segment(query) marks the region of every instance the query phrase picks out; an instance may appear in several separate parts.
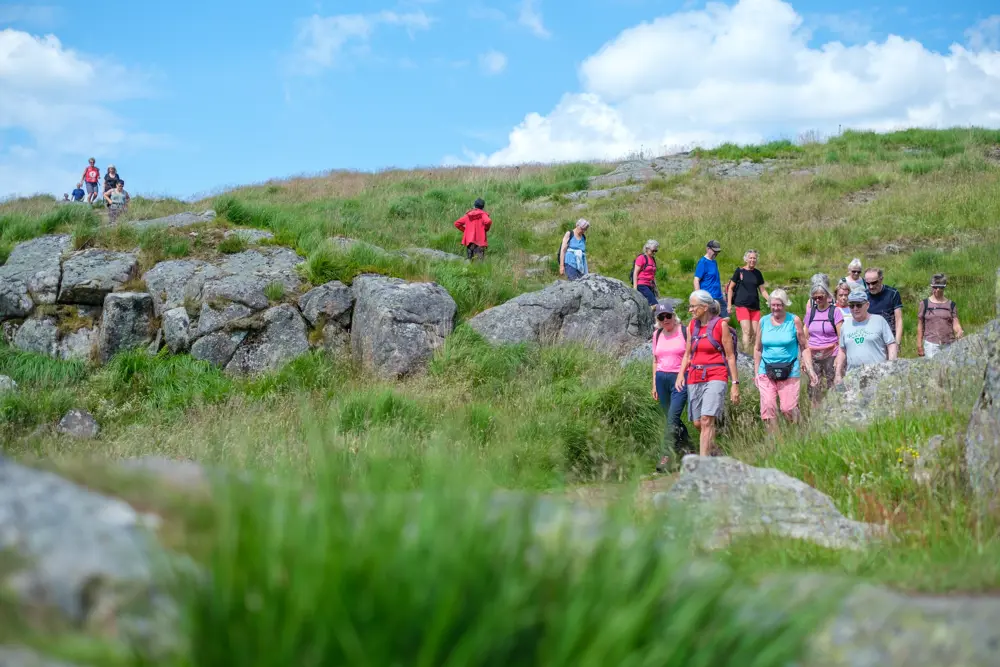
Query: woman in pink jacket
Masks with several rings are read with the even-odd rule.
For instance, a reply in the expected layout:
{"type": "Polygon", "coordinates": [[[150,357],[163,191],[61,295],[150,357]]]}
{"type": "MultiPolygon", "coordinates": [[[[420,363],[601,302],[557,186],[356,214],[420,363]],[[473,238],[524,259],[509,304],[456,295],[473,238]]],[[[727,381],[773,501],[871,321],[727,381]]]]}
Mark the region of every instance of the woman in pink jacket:
{"type": "Polygon", "coordinates": [[[491,227],[492,221],[484,209],[486,203],[480,198],[474,202],[474,208],[468,212],[454,223],[455,227],[463,232],[461,244],[465,246],[467,259],[472,260],[476,258],[483,259],[487,245],[487,233],[491,227]]]}

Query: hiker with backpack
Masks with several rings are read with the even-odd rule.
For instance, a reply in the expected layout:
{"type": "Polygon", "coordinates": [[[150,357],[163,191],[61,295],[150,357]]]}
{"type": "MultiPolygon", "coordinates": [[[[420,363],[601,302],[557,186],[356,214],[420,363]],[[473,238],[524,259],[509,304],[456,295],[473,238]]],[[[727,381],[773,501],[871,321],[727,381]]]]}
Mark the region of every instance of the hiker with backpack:
{"type": "Polygon", "coordinates": [[[687,334],[684,325],[679,320],[671,303],[658,304],[654,309],[655,325],[652,344],[653,358],[653,382],[652,397],[659,402],[666,420],[666,427],[661,457],[656,467],[657,472],[668,472],[673,459],[680,460],[690,445],[690,437],[681,417],[687,402],[687,387],[677,388],[676,383],[686,349],[687,334]]]}
{"type": "Polygon", "coordinates": [[[490,217],[484,209],[486,204],[483,199],[477,198],[474,203],[474,207],[454,223],[455,227],[463,232],[461,244],[466,247],[466,258],[471,261],[478,259],[484,259],[487,246],[487,234],[492,224],[490,217]]]}
{"type": "Polygon", "coordinates": [[[586,233],[590,225],[588,220],[580,218],[574,228],[564,234],[559,253],[560,275],[565,275],[569,281],[579,280],[588,274],[586,251],[586,233]]]}
{"type": "Polygon", "coordinates": [[[771,315],[762,319],[754,350],[755,383],[760,393],[760,411],[761,417],[769,432],[774,433],[778,428],[777,415],[779,408],[785,419],[794,423],[799,420],[800,414],[798,406],[801,368],[804,368],[810,380],[810,386],[816,386],[819,381],[814,369],[807,336],[801,319],[786,310],[792,303],[784,289],[772,290],[769,301],[771,315]]]}
{"type": "Polygon", "coordinates": [[[758,333],[761,316],[760,295],[766,300],[769,298],[766,288],[766,283],[762,274],[756,267],[758,259],[757,250],[751,249],[744,254],[744,266],[736,268],[726,288],[728,311],[732,312],[735,303],[737,320],[740,325],[743,351],[748,353],[758,333]]]}
{"type": "Polygon", "coordinates": [[[941,350],[965,335],[958,317],[956,303],[943,296],[947,285],[947,278],[944,274],[938,273],[931,278],[931,296],[922,300],[918,308],[917,341],[917,355],[930,359],[937,355],[941,350]]]}
{"type": "Polygon", "coordinates": [[[655,256],[660,244],[655,240],[650,239],[644,244],[642,253],[635,258],[631,273],[631,285],[644,296],[651,307],[655,310],[659,302],[655,278],[657,267],[655,260],[655,256]]]}
{"type": "Polygon", "coordinates": [[[708,456],[715,451],[716,422],[723,416],[727,381],[731,381],[730,400],[737,405],[739,401],[739,379],[736,362],[736,333],[719,314],[720,305],[708,291],[696,290],[689,296],[689,310],[693,316],[688,328],[688,341],[675,384],[676,391],[688,388],[688,402],[689,420],[699,431],[699,451],[701,456],[708,456]]]}
{"type": "Polygon", "coordinates": [[[883,269],[874,267],[867,269],[864,273],[865,288],[868,294],[869,302],[869,314],[882,317],[889,324],[889,328],[897,345],[901,345],[903,329],[902,304],[899,292],[894,288],[884,284],[883,269]]]}
{"type": "Polygon", "coordinates": [[[825,394],[833,385],[835,374],[835,363],[839,348],[839,337],[844,319],[842,311],[833,304],[833,297],[830,293],[827,274],[817,274],[812,277],[811,299],[806,310],[806,331],[808,339],[808,349],[811,354],[813,367],[819,379],[817,384],[809,386],[809,394],[813,408],[817,407],[825,394]]]}
{"type": "Polygon", "coordinates": [[[729,319],[729,311],[722,292],[721,278],[716,258],[721,251],[721,244],[716,240],[710,240],[706,246],[706,253],[699,260],[696,266],[693,281],[694,291],[705,290],[718,302],[721,310],[720,315],[725,319],[729,319]]]}

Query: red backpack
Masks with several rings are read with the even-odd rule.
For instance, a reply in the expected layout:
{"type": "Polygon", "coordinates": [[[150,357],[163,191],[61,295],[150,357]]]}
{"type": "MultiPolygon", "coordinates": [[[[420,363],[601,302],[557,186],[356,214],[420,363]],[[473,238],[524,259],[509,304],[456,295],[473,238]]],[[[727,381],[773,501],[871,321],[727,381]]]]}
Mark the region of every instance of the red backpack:
{"type": "MultiPolygon", "coordinates": [[[[722,321],[722,317],[714,316],[705,327],[703,332],[700,319],[695,319],[691,322],[693,328],[691,341],[692,351],[692,359],[695,350],[699,342],[702,338],[706,338],[710,343],[723,357],[723,363],[693,365],[689,368],[692,370],[697,369],[702,371],[702,379],[707,378],[707,368],[721,365],[725,369],[728,378],[729,372],[725,357],[725,351],[724,347],[715,337],[713,332],[716,325],[722,321]]],[[[734,329],[730,327],[729,332],[732,339],[732,344],[734,351],[737,349],[737,335],[734,329]]]]}

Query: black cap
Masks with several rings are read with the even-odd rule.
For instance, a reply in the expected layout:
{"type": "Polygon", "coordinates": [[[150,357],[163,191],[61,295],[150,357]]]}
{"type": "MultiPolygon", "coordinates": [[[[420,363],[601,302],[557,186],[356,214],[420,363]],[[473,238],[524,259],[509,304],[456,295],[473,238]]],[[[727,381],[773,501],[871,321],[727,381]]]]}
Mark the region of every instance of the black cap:
{"type": "Polygon", "coordinates": [[[474,203],[474,207],[477,209],[483,209],[485,206],[485,202],[482,198],[477,198],[474,203]]]}
{"type": "Polygon", "coordinates": [[[707,248],[717,251],[721,250],[721,244],[716,240],[710,240],[707,244],[707,248]]]}

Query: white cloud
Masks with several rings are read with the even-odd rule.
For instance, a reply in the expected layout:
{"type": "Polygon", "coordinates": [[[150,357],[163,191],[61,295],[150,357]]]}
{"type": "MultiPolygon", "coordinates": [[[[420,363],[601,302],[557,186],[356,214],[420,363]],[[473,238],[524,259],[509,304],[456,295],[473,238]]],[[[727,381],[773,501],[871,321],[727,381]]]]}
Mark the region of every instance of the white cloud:
{"type": "Polygon", "coordinates": [[[535,8],[535,0],[521,0],[519,15],[518,20],[519,24],[527,28],[538,37],[542,38],[546,38],[550,37],[550,32],[545,28],[540,11],[535,8]]]}
{"type": "Polygon", "coordinates": [[[883,41],[852,45],[834,42],[812,47],[801,16],[787,3],[780,0],[740,0],[734,5],[711,3],[701,10],[676,13],[627,29],[582,63],[579,73],[583,91],[566,94],[548,115],[531,112],[509,135],[507,146],[490,155],[478,155],[476,161],[488,164],[619,157],[642,148],[656,152],[669,148],[715,145],[724,141],[753,142],[810,131],[832,133],[838,126],[884,130],[900,127],[969,125],[1000,126],[1000,52],[972,37],[968,47],[955,44],[945,53],[932,52],[916,41],[892,35],[883,41]]]}
{"type": "Polygon", "coordinates": [[[421,10],[403,13],[384,11],[368,14],[346,14],[330,16],[313,15],[299,22],[290,63],[292,71],[303,74],[313,74],[336,65],[345,47],[350,43],[365,49],[374,31],[382,24],[405,29],[411,37],[418,31],[429,29],[433,20],[421,10]]]}
{"type": "Polygon", "coordinates": [[[147,95],[145,75],[112,62],[65,48],[57,37],[50,35],[42,37],[11,29],[0,31],[0,110],[0,196],[48,191],[61,193],[71,189],[87,156],[116,156],[125,151],[163,145],[164,138],[131,130],[126,121],[115,113],[110,104],[147,95]]]}
{"type": "Polygon", "coordinates": [[[981,50],[985,49],[994,50],[1000,49],[1000,13],[987,18],[981,21],[971,28],[967,30],[965,34],[970,48],[974,50],[981,50]]]}
{"type": "Polygon", "coordinates": [[[505,70],[507,63],[507,56],[501,52],[495,50],[491,50],[480,55],[479,58],[480,67],[482,71],[490,75],[495,75],[501,73],[505,70]]]}

